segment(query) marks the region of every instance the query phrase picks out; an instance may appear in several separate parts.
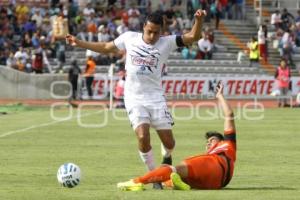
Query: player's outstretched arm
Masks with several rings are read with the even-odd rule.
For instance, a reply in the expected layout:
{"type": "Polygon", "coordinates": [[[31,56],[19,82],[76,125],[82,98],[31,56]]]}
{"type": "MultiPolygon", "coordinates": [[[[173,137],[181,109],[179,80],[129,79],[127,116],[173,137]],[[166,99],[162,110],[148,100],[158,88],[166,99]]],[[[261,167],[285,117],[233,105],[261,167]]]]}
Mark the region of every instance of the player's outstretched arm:
{"type": "Polygon", "coordinates": [[[223,94],[223,89],[224,87],[222,83],[220,81],[217,86],[216,97],[219,103],[224,114],[224,129],[225,131],[230,130],[235,130],[234,118],[234,114],[232,109],[225,98],[223,94]]]}
{"type": "Polygon", "coordinates": [[[69,34],[67,35],[66,36],[66,42],[71,45],[74,46],[80,47],[82,48],[91,50],[95,52],[106,54],[112,53],[116,53],[118,50],[118,49],[113,42],[114,41],[108,42],[88,42],[77,39],[75,36],[69,34]]]}
{"type": "Polygon", "coordinates": [[[200,9],[196,11],[194,15],[195,19],[194,25],[193,26],[190,32],[187,33],[182,36],[183,41],[184,45],[188,45],[192,44],[192,43],[197,41],[201,38],[202,26],[203,17],[206,16],[206,11],[200,9]]]}

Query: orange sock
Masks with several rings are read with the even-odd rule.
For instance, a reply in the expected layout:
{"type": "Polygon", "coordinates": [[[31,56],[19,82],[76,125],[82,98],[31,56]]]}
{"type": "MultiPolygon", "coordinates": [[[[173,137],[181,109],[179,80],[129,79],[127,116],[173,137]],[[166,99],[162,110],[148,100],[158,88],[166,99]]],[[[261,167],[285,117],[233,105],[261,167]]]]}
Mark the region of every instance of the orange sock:
{"type": "Polygon", "coordinates": [[[136,183],[141,183],[145,184],[159,182],[163,182],[169,180],[170,178],[171,173],[173,172],[171,166],[162,166],[145,174],[144,176],[138,177],[133,180],[136,183]]]}

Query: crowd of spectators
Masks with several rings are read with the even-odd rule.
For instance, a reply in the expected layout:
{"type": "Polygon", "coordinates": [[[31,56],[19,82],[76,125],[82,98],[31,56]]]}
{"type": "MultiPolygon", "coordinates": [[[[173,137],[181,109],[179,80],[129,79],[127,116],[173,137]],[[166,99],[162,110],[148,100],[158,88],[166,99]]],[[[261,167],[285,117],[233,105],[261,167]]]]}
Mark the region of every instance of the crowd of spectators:
{"type": "Polygon", "coordinates": [[[296,67],[292,57],[292,54],[299,51],[300,43],[300,10],[298,10],[297,15],[297,16],[292,15],[285,7],[281,12],[277,9],[271,16],[271,20],[270,22],[272,27],[270,31],[274,33],[269,38],[273,40],[273,48],[274,48],[278,49],[281,56],[287,60],[289,66],[293,68],[295,68],[296,67]]]}
{"type": "MultiPolygon", "coordinates": [[[[0,64],[8,66],[18,70],[30,73],[57,72],[61,71],[66,61],[65,50],[70,47],[66,46],[65,41],[54,36],[57,18],[61,18],[67,21],[67,31],[83,40],[92,41],[108,41],[113,39],[123,32],[130,30],[137,31],[141,30],[144,20],[148,13],[155,11],[161,11],[164,15],[165,23],[164,34],[181,34],[191,28],[193,16],[192,14],[198,9],[203,9],[207,11],[206,23],[215,18],[217,29],[220,18],[235,19],[244,19],[244,0],[186,0],[186,5],[182,5],[183,1],[179,0],[160,0],[156,9],[152,4],[151,0],[138,0],[134,1],[120,0],[90,0],[83,9],[80,8],[77,0],[69,0],[62,3],[58,0],[50,0],[48,5],[42,7],[37,4],[30,7],[27,0],[20,0],[18,4],[14,1],[10,1],[10,5],[0,6],[0,64]],[[186,7],[186,12],[181,11],[183,7],[186,7]],[[54,63],[48,60],[54,60],[54,63]]],[[[214,48],[213,29],[207,26],[203,34],[203,39],[193,46],[183,50],[183,55],[190,51],[192,55],[186,58],[211,59],[214,48]]],[[[121,64],[123,59],[114,55],[101,55],[94,53],[95,61],[98,65],[104,65],[116,61],[121,64]]]]}
{"type": "Polygon", "coordinates": [[[64,42],[60,41],[55,41],[55,39],[52,35],[54,18],[60,15],[64,16],[63,13],[67,12],[66,8],[62,5],[56,6],[53,5],[51,8],[33,7],[28,6],[25,1],[21,1],[17,4],[12,3],[7,6],[0,6],[0,64],[17,69],[18,70],[28,72],[42,73],[45,71],[51,72],[52,70],[48,60],[49,56],[63,62],[65,60],[64,55],[65,48],[64,46],[64,42]]]}

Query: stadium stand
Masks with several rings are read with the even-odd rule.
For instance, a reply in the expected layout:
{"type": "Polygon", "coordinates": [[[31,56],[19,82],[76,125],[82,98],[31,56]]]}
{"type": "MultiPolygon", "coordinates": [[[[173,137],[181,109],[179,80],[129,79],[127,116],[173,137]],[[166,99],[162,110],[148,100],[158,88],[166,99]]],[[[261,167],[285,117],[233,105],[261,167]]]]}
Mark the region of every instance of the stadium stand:
{"type": "MultiPolygon", "coordinates": [[[[297,13],[300,8],[300,1],[296,0],[266,0],[262,1],[261,5],[262,13],[261,19],[259,19],[259,13],[260,7],[259,0],[252,1],[248,1],[248,5],[246,7],[246,11],[248,14],[248,20],[255,24],[261,23],[267,25],[269,38],[270,41],[268,45],[269,53],[270,58],[269,63],[274,66],[278,65],[281,56],[277,48],[273,48],[273,43],[282,33],[278,32],[271,24],[271,16],[277,9],[282,18],[283,10],[285,9],[293,16],[289,19],[291,24],[290,24],[289,28],[291,31],[291,35],[295,44],[293,44],[293,53],[292,58],[294,62],[295,66],[292,66],[292,76],[299,76],[300,67],[299,52],[299,44],[295,41],[295,37],[297,37],[298,31],[295,27],[297,24],[297,13]]],[[[271,71],[272,74],[274,72],[274,68],[271,71]]],[[[281,38],[279,37],[279,43],[281,38]]]]}
{"type": "MultiPolygon", "coordinates": [[[[257,75],[268,74],[272,75],[275,69],[279,63],[280,57],[278,50],[273,48],[273,42],[268,42],[269,56],[268,63],[263,63],[259,66],[250,68],[248,58],[238,59],[238,53],[247,49],[247,43],[253,35],[257,35],[258,25],[256,19],[258,15],[257,10],[257,0],[247,0],[244,6],[245,19],[234,20],[227,17],[221,19],[220,29],[213,30],[215,47],[214,50],[212,60],[203,60],[199,59],[193,60],[184,60],[179,52],[172,53],[167,63],[167,75],[196,74],[201,73],[208,74],[212,73],[221,74],[229,74],[233,75],[238,74],[257,75]]],[[[49,65],[53,67],[55,71],[61,65],[62,72],[66,73],[70,67],[72,57],[76,57],[81,68],[85,68],[86,56],[85,50],[70,47],[65,45],[63,41],[53,41],[48,32],[38,32],[40,38],[36,39],[42,45],[46,45],[45,49],[48,59],[49,65]],[[58,63],[60,56],[62,56],[62,62],[58,63]],[[61,51],[62,55],[56,54],[61,51]]],[[[85,24],[80,24],[77,20],[81,20],[82,16],[79,12],[83,10],[85,2],[80,0],[78,5],[72,4],[68,7],[58,3],[51,6],[49,5],[55,1],[49,3],[44,0],[30,1],[32,0],[22,0],[23,3],[31,8],[38,8],[43,12],[44,20],[51,19],[51,16],[57,15],[60,11],[69,13],[70,33],[82,33],[84,38],[88,38],[90,35],[87,30],[91,28],[88,24],[90,18],[86,17],[85,24]],[[78,9],[72,19],[71,13],[72,5],[78,9]],[[75,26],[73,19],[75,20],[75,26]]],[[[102,9],[113,16],[117,16],[115,12],[122,7],[127,9],[132,8],[128,1],[117,1],[117,6],[108,5],[106,1],[100,1],[96,3],[92,0],[95,9],[99,11],[95,22],[98,26],[103,25],[112,29],[116,28],[115,24],[105,17],[102,9]],[[101,23],[104,19],[105,23],[101,23]]],[[[15,34],[12,38],[10,34],[5,35],[3,30],[1,33],[1,41],[6,40],[9,45],[7,49],[1,49],[1,64],[6,64],[9,57],[9,53],[15,53],[20,45],[24,44],[25,31],[22,29],[17,32],[17,27],[14,27],[15,34]]],[[[269,20],[272,13],[275,9],[282,9],[285,5],[295,15],[295,5],[289,4],[288,1],[263,1],[263,12],[264,20],[269,20]]],[[[13,6],[9,5],[9,0],[4,0],[0,5],[2,16],[13,21],[14,17],[13,8],[17,6],[22,1],[15,1],[18,3],[13,6]]],[[[297,67],[300,66],[300,57],[299,50],[295,47],[295,53],[292,57],[296,65],[292,70],[292,76],[299,75],[297,67]]],[[[102,66],[98,63],[96,71],[99,73],[107,73],[109,67],[107,63],[102,66]]],[[[162,5],[157,1],[153,1],[152,10],[158,7],[165,9],[169,12],[169,5],[162,5]]],[[[177,7],[182,10],[184,15],[188,14],[186,8],[188,0],[184,0],[177,7]]],[[[214,22],[211,18],[205,21],[204,27],[214,27],[214,22]]],[[[110,39],[116,37],[118,33],[110,31],[110,39]]],[[[27,20],[35,13],[31,10],[27,15],[27,20]]],[[[6,21],[2,20],[0,26],[6,28],[6,21]]],[[[169,32],[175,33],[178,28],[171,28],[169,32]]],[[[148,7],[142,5],[138,5],[138,9],[144,9],[148,7]]],[[[268,25],[269,33],[274,33],[270,25],[268,25]]],[[[28,52],[29,60],[33,57],[33,53],[28,52]]],[[[34,32],[29,35],[33,42],[34,32]]],[[[44,66],[44,73],[50,71],[44,66]]],[[[228,12],[223,14],[228,17],[228,12]]],[[[27,61],[28,65],[31,61],[27,61]]],[[[299,8],[299,3],[296,7],[299,8]]]]}

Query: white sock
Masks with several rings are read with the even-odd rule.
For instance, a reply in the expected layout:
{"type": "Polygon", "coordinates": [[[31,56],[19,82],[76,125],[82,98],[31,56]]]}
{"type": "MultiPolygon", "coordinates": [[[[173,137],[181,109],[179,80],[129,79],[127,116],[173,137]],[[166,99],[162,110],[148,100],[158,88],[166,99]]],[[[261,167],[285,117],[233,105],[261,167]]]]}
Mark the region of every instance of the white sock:
{"type": "Polygon", "coordinates": [[[161,142],[161,153],[163,157],[170,157],[173,150],[174,149],[167,149],[161,142]]]}
{"type": "Polygon", "coordinates": [[[148,152],[144,153],[140,151],[139,150],[139,154],[142,160],[146,165],[149,171],[154,170],[155,168],[154,156],[153,155],[152,149],[148,152]]]}

